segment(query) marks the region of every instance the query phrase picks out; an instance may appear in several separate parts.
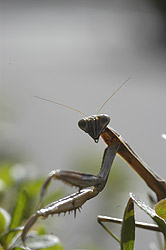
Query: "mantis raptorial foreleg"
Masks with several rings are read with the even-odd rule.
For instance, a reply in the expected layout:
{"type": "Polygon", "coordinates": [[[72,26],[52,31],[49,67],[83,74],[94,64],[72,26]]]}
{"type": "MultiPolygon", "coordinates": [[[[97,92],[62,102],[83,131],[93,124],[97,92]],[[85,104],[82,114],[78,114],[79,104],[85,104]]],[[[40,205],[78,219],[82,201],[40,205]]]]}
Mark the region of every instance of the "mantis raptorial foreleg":
{"type": "Polygon", "coordinates": [[[101,168],[98,175],[97,176],[90,174],[77,172],[71,171],[58,170],[54,170],[50,173],[48,178],[43,185],[41,189],[41,199],[46,189],[46,188],[49,184],[52,178],[53,179],[57,179],[62,181],[66,183],[67,184],[78,187],[79,189],[80,190],[84,188],[90,187],[92,186],[97,187],[97,189],[101,192],[104,187],[106,183],[114,158],[119,148],[120,144],[116,142],[110,146],[107,147],[104,152],[101,168]]]}
{"type": "Polygon", "coordinates": [[[46,218],[49,215],[64,213],[72,211],[76,212],[76,210],[80,208],[87,200],[91,199],[99,194],[103,189],[107,181],[108,176],[115,156],[118,150],[120,144],[115,141],[115,143],[105,149],[101,168],[97,176],[93,175],[76,172],[59,170],[57,171],[52,171],[50,175],[43,185],[41,192],[41,197],[42,197],[46,188],[50,182],[52,178],[61,180],[68,184],[79,187],[80,190],[78,192],[61,199],[52,203],[45,207],[40,209],[29,219],[24,228],[21,237],[24,243],[25,239],[25,236],[31,227],[36,221],[38,217],[46,218]],[[90,186],[95,186],[91,189],[85,189],[90,186]]]}

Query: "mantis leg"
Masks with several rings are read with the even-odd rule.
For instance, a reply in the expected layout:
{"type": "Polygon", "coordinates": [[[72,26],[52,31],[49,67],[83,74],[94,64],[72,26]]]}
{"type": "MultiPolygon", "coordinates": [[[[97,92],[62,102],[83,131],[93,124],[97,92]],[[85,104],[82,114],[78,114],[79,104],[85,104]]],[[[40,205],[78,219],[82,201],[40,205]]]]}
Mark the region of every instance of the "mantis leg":
{"type": "Polygon", "coordinates": [[[97,187],[97,188],[100,192],[104,187],[107,181],[108,176],[115,156],[119,148],[120,144],[116,143],[117,144],[109,146],[105,149],[104,153],[101,168],[98,175],[97,176],[90,174],[77,172],[73,171],[57,170],[53,170],[49,175],[49,176],[42,186],[40,194],[40,198],[41,200],[47,187],[52,179],[64,181],[67,184],[78,187],[79,189],[80,190],[84,188],[90,187],[92,186],[97,187]]]}
{"type": "Polygon", "coordinates": [[[22,232],[21,237],[22,241],[25,242],[25,238],[27,233],[39,217],[45,218],[50,215],[64,213],[69,212],[74,210],[74,214],[76,214],[76,210],[80,208],[86,201],[91,199],[98,195],[102,191],[105,186],[113,161],[118,150],[120,143],[115,144],[110,146],[105,149],[101,168],[97,176],[93,175],[69,171],[64,171],[60,170],[56,171],[52,171],[50,175],[44,184],[41,190],[41,195],[43,195],[46,188],[50,182],[52,178],[57,179],[64,181],[69,184],[77,186],[82,189],[77,192],[73,194],[63,198],[48,205],[47,206],[36,211],[36,213],[31,216],[27,222],[22,232]],[[94,188],[86,188],[90,186],[94,186],[94,188]]]}

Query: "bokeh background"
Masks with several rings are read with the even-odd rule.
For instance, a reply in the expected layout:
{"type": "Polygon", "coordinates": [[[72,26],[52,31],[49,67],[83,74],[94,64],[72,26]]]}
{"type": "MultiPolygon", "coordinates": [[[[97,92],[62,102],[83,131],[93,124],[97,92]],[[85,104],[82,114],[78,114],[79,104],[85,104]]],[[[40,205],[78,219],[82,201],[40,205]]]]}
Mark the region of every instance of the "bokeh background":
{"type": "MultiPolygon", "coordinates": [[[[166,97],[166,64],[165,1],[134,1],[129,0],[109,1],[55,1],[0,0],[0,7],[0,150],[1,161],[11,160],[21,164],[22,168],[26,169],[28,176],[46,176],[53,169],[67,169],[97,174],[99,170],[105,145],[101,140],[97,145],[83,132],[78,129],[77,122],[82,116],[78,113],[33,97],[36,95],[63,103],[76,108],[89,115],[95,114],[107,98],[130,76],[131,80],[108,102],[101,112],[111,116],[111,126],[121,134],[150,167],[166,179],[165,164],[166,141],[161,136],[166,133],[166,117],[165,113],[166,97]]],[[[97,197],[84,205],[82,212],[77,214],[77,220],[71,215],[54,217],[43,222],[47,224],[47,230],[51,233],[56,234],[62,241],[65,249],[119,249],[118,245],[97,223],[97,214],[122,217],[129,192],[134,192],[141,198],[148,202],[147,193],[150,191],[139,177],[121,160],[117,157],[105,190],[97,197]]],[[[147,249],[158,250],[156,233],[143,232],[139,229],[136,233],[136,249],[147,249]]],[[[141,211],[136,209],[136,219],[151,222],[149,218],[141,211]]],[[[110,227],[118,234],[121,227],[110,227]]],[[[66,192],[72,193],[76,190],[67,187],[66,192]]],[[[56,189],[56,183],[51,185],[56,189]]]]}

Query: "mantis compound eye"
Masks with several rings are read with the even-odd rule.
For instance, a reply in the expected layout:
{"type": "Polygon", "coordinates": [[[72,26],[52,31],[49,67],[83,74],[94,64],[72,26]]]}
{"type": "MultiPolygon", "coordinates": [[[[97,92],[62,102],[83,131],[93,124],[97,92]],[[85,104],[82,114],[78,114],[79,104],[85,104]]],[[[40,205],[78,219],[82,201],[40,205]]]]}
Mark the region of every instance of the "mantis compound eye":
{"type": "Polygon", "coordinates": [[[102,125],[106,127],[110,121],[110,117],[108,115],[104,114],[104,115],[102,114],[97,116],[99,117],[98,118],[100,121],[101,127],[102,125]]]}
{"type": "Polygon", "coordinates": [[[81,119],[78,123],[79,128],[86,132],[87,134],[88,132],[87,123],[86,119],[81,119]]]}

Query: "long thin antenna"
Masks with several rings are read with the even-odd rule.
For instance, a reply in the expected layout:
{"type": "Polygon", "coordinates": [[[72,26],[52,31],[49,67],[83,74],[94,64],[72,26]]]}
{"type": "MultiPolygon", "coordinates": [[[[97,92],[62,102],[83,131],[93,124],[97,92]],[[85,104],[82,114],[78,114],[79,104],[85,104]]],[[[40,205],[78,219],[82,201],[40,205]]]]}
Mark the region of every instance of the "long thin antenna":
{"type": "Polygon", "coordinates": [[[42,97],[37,96],[33,96],[35,97],[49,102],[54,103],[56,104],[64,107],[75,111],[81,113],[82,115],[87,116],[86,114],[76,109],[66,105],[53,101],[42,97]]]}
{"type": "Polygon", "coordinates": [[[108,101],[119,91],[122,86],[128,82],[131,78],[130,76],[126,81],[121,84],[117,90],[116,88],[116,90],[104,103],[98,111],[97,114],[98,114],[108,101]]]}

